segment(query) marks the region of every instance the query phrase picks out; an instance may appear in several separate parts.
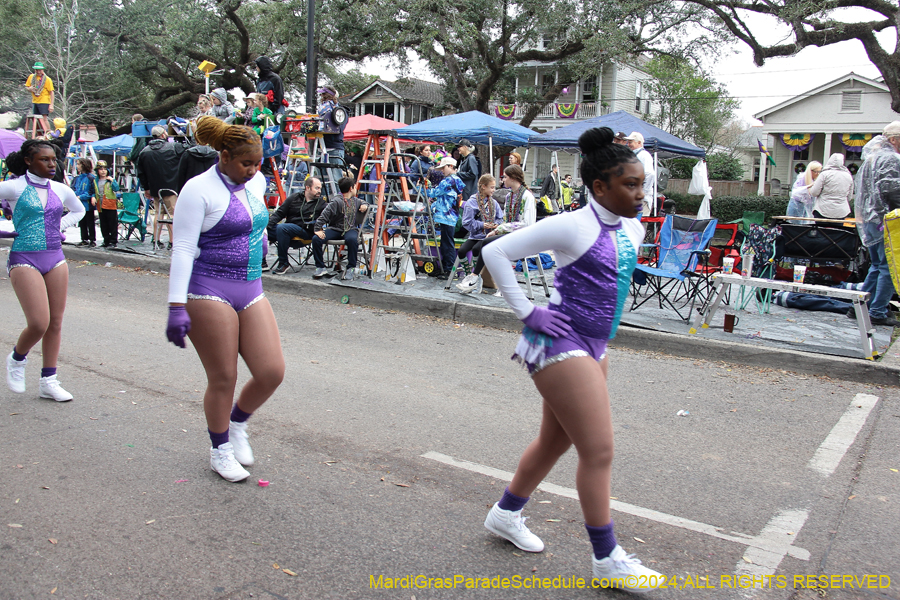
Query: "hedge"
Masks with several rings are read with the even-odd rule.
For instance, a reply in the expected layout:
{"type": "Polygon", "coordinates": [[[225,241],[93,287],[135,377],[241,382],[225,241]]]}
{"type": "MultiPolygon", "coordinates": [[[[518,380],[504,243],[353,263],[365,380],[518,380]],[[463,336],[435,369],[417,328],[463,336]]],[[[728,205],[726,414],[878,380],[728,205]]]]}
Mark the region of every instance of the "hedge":
{"type": "MultiPolygon", "coordinates": [[[[767,220],[774,216],[786,215],[789,198],[780,196],[724,196],[711,198],[710,209],[712,217],[719,219],[720,224],[741,219],[745,211],[764,211],[767,220]]],[[[676,214],[696,215],[702,202],[702,196],[674,193],[664,195],[676,202],[676,214]]]]}

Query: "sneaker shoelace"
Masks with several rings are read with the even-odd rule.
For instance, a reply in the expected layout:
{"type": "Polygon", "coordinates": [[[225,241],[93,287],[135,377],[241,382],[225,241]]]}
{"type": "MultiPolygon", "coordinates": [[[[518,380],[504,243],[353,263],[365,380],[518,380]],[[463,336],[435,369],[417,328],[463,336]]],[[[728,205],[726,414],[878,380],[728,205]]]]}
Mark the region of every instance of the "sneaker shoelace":
{"type": "Polygon", "coordinates": [[[617,570],[621,571],[625,570],[630,572],[634,571],[633,567],[637,566],[642,564],[641,560],[637,558],[634,554],[626,554],[625,557],[614,561],[617,570]]]}

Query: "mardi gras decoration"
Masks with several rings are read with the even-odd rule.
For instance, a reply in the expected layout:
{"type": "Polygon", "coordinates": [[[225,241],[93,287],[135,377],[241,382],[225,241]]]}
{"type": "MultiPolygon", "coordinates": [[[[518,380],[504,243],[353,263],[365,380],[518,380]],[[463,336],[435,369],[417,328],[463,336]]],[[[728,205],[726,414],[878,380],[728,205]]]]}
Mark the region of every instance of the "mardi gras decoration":
{"type": "Polygon", "coordinates": [[[812,142],[814,140],[815,134],[803,133],[795,133],[789,134],[787,133],[782,135],[780,139],[784,146],[793,151],[801,151],[807,148],[812,142]]]}
{"type": "Polygon", "coordinates": [[[558,115],[562,118],[574,118],[577,112],[579,107],[579,103],[557,103],[556,108],[558,115]]]}
{"type": "Polygon", "coordinates": [[[516,107],[515,103],[510,105],[500,105],[496,106],[495,111],[496,116],[504,120],[509,120],[513,119],[515,112],[516,107]]]}
{"type": "Polygon", "coordinates": [[[863,146],[864,146],[872,139],[874,134],[869,133],[865,134],[861,133],[845,133],[841,135],[840,140],[845,149],[856,152],[860,152],[863,146]]]}

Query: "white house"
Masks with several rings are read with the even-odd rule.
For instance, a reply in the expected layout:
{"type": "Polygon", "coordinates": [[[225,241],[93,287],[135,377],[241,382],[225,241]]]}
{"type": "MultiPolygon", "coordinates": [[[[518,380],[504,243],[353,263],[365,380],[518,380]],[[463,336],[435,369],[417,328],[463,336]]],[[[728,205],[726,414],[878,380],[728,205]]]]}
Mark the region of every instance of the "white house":
{"type": "Polygon", "coordinates": [[[768,165],[757,150],[754,170],[759,169],[759,192],[762,196],[765,182],[779,181],[784,194],[788,191],[796,177],[795,171],[805,167],[809,161],[814,160],[824,163],[832,153],[845,154],[845,163],[853,174],[858,167],[861,147],[872,135],[880,134],[885,125],[899,117],[892,109],[889,90],[883,83],[851,73],[753,115],[764,124],[759,128],[754,128],[774,159],[776,166],[768,165]]]}

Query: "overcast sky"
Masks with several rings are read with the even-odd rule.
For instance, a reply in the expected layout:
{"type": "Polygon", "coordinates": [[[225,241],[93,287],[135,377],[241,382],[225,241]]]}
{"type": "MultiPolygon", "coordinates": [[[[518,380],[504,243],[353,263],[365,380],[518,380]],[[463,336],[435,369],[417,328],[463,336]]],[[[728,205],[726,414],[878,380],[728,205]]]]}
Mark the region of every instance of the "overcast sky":
{"type": "MultiPolygon", "coordinates": [[[[736,115],[749,125],[760,124],[751,116],[792,97],[820,86],[851,72],[873,79],[880,77],[879,71],[869,60],[860,42],[854,40],[820,48],[810,47],[791,57],[769,59],[761,69],[754,65],[751,53],[743,42],[735,41],[732,48],[708,59],[707,67],[715,80],[727,86],[730,95],[742,103],[736,115]]],[[[750,17],[747,22],[758,34],[762,43],[769,44],[784,43],[789,31],[761,17],[750,17]]],[[[380,73],[383,78],[392,79],[400,75],[387,61],[366,61],[362,69],[366,73],[380,73]]],[[[871,20],[873,14],[866,10],[854,9],[834,13],[843,20],[854,21],[871,20]]],[[[892,52],[896,43],[896,30],[889,30],[878,35],[882,45],[888,52],[892,52]]],[[[416,61],[413,71],[415,77],[436,81],[423,61],[416,61]]]]}

